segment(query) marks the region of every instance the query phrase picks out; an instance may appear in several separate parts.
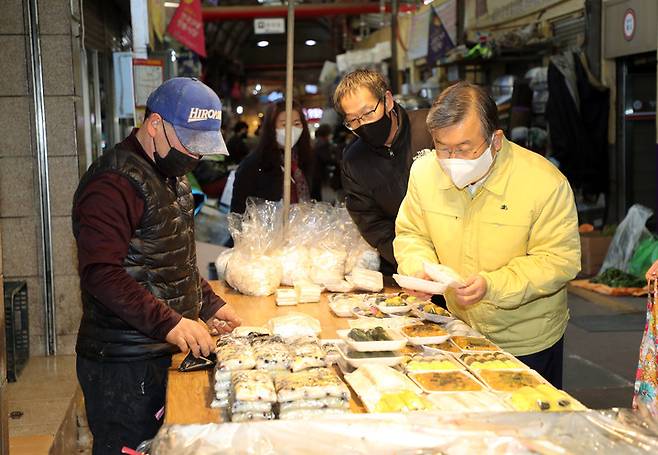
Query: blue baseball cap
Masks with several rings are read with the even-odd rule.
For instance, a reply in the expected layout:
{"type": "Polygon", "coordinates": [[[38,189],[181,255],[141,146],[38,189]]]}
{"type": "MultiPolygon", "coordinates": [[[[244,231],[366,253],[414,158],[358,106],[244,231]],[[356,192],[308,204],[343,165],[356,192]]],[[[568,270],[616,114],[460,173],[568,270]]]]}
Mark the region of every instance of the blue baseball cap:
{"type": "Polygon", "coordinates": [[[220,131],[222,114],[222,104],[216,93],[196,78],[178,77],[166,81],[151,93],[147,101],[147,108],[152,112],[157,113],[166,121],[172,125],[180,142],[190,151],[202,155],[228,155],[227,147],[220,131]]]}

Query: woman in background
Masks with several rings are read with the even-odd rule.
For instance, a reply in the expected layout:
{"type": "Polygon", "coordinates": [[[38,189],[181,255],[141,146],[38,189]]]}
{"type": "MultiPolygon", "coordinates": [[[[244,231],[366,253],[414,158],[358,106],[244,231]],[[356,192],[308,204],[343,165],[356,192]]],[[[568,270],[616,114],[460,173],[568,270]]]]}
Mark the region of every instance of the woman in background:
{"type": "MultiPolygon", "coordinates": [[[[255,150],[244,158],[236,173],[231,204],[231,212],[244,213],[247,198],[252,197],[275,201],[281,200],[283,196],[283,161],[285,134],[285,101],[279,101],[268,106],[261,129],[259,142],[255,150]]],[[[292,141],[291,192],[291,203],[301,202],[310,200],[311,178],[313,174],[314,159],[313,159],[309,129],[301,107],[299,103],[293,101],[292,122],[292,141]]]]}

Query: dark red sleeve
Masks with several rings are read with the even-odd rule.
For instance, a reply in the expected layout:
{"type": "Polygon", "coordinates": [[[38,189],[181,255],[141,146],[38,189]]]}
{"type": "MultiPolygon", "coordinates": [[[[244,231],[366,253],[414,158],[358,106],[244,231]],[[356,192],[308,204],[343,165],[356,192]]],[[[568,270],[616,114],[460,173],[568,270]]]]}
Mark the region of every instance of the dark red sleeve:
{"type": "Polygon", "coordinates": [[[180,320],[182,316],[161,302],[152,294],[128,275],[123,266],[123,262],[128,252],[129,242],[142,216],[144,209],[144,202],[135,189],[127,179],[117,174],[107,173],[99,176],[84,189],[74,209],[75,215],[79,221],[77,240],[79,267],[82,287],[123,320],[139,331],[155,339],[164,340],[167,334],[180,320]]]}
{"type": "Polygon", "coordinates": [[[201,278],[201,284],[203,296],[202,306],[200,312],[200,318],[204,321],[208,321],[226,302],[214,293],[214,292],[209,284],[205,279],[201,278]]]}

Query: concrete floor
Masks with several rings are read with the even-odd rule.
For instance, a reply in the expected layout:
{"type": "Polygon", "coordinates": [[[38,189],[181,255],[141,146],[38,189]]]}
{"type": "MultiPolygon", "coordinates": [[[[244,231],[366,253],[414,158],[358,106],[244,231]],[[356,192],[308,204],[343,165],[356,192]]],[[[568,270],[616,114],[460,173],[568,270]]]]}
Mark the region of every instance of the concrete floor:
{"type": "Polygon", "coordinates": [[[594,303],[570,292],[569,297],[569,308],[572,316],[565,336],[565,362],[564,389],[589,407],[597,409],[616,407],[630,407],[631,404],[640,343],[642,338],[646,305],[646,298],[608,298],[609,303],[603,302],[594,303]],[[598,332],[582,327],[587,325],[599,325],[598,332]],[[619,302],[623,305],[613,305],[619,302]],[[623,327],[613,327],[619,324],[623,327]]]}

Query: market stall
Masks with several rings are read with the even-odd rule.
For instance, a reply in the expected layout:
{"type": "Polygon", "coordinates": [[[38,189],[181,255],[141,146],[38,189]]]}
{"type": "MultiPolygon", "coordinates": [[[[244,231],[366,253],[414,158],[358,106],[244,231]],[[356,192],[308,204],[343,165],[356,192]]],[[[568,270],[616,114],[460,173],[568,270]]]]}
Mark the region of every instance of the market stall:
{"type": "MultiPolygon", "coordinates": [[[[524,371],[518,361],[506,353],[494,350],[496,364],[487,368],[472,362],[488,360],[477,356],[493,354],[471,352],[441,356],[430,356],[435,372],[443,371],[446,361],[460,365],[457,371],[449,369],[444,373],[470,375],[478,386],[489,390],[458,392],[470,396],[463,404],[448,397],[455,394],[436,392],[418,394],[423,400],[433,404],[426,412],[385,412],[380,403],[372,401],[357,378],[366,379],[368,370],[382,374],[381,381],[392,380],[382,364],[355,369],[336,365],[331,367],[349,386],[349,412],[283,421],[224,423],[227,415],[211,406],[215,398],[215,380],[217,369],[182,373],[177,369],[184,356],[176,355],[169,376],[165,420],[165,424],[153,443],[151,453],[201,454],[215,453],[404,453],[408,450],[428,449],[451,453],[583,453],[595,445],[599,453],[645,453],[658,451],[658,438],[651,423],[628,411],[589,411],[562,391],[560,397],[571,402],[564,409],[575,412],[514,412],[524,405],[509,399],[496,401],[496,395],[506,395],[477,371],[499,372],[508,368],[517,373],[524,371]],[[478,393],[487,394],[487,399],[478,401],[478,393]],[[461,412],[454,411],[470,402],[470,409],[463,407],[461,412]]],[[[293,306],[276,306],[276,296],[258,297],[242,295],[222,282],[210,282],[214,290],[237,310],[245,325],[267,327],[272,318],[301,313],[317,319],[321,324],[320,340],[334,340],[367,318],[337,316],[331,295],[324,292],[320,302],[293,306]]],[[[411,353],[404,367],[393,370],[412,378],[416,371],[423,375],[423,357],[416,357],[411,353]]],[[[383,292],[395,297],[400,290],[388,285],[383,292]]],[[[449,316],[437,310],[434,320],[449,316]]],[[[488,344],[485,338],[480,338],[482,347],[488,344]]],[[[408,344],[404,349],[408,354],[413,351],[408,344]]],[[[430,381],[424,386],[430,389],[435,382],[430,381]]],[[[416,322],[413,327],[424,327],[416,322]]]]}
{"type": "MultiPolygon", "coordinates": [[[[485,411],[527,410],[537,406],[537,410],[585,410],[584,406],[565,393],[552,388],[540,376],[458,321],[450,320],[450,315],[431,304],[433,314],[424,316],[444,324],[437,324],[412,317],[412,313],[379,319],[369,316],[366,309],[363,316],[345,314],[329,302],[331,294],[323,294],[320,302],[293,306],[277,306],[275,297],[253,297],[240,294],[221,282],[212,282],[213,289],[237,310],[245,325],[252,327],[267,327],[269,321],[284,315],[305,314],[319,321],[321,328],[319,339],[323,345],[332,347],[342,339],[349,343],[350,352],[344,348],[339,349],[340,356],[327,357],[327,364],[337,363],[332,367],[350,387],[349,407],[352,412],[390,412],[396,410],[396,402],[407,400],[401,409],[415,409],[414,399],[419,399],[418,410],[485,411]],[[383,326],[390,337],[388,342],[349,339],[347,335],[372,333],[374,326],[383,326]],[[391,388],[398,390],[407,388],[411,395],[399,395],[371,392],[382,382],[397,382],[401,384],[391,388]],[[378,344],[386,349],[397,349],[390,357],[381,357],[382,352],[367,352],[378,349],[378,344]],[[446,334],[426,332],[451,326],[452,342],[446,334]],[[347,352],[359,353],[353,360],[347,352]],[[397,370],[388,367],[401,365],[397,370]]],[[[170,371],[165,420],[165,424],[217,423],[226,418],[219,410],[210,408],[215,398],[215,371],[181,372],[177,370],[184,356],[177,355],[170,371]]],[[[388,286],[383,295],[394,295],[400,290],[388,286]]]]}

